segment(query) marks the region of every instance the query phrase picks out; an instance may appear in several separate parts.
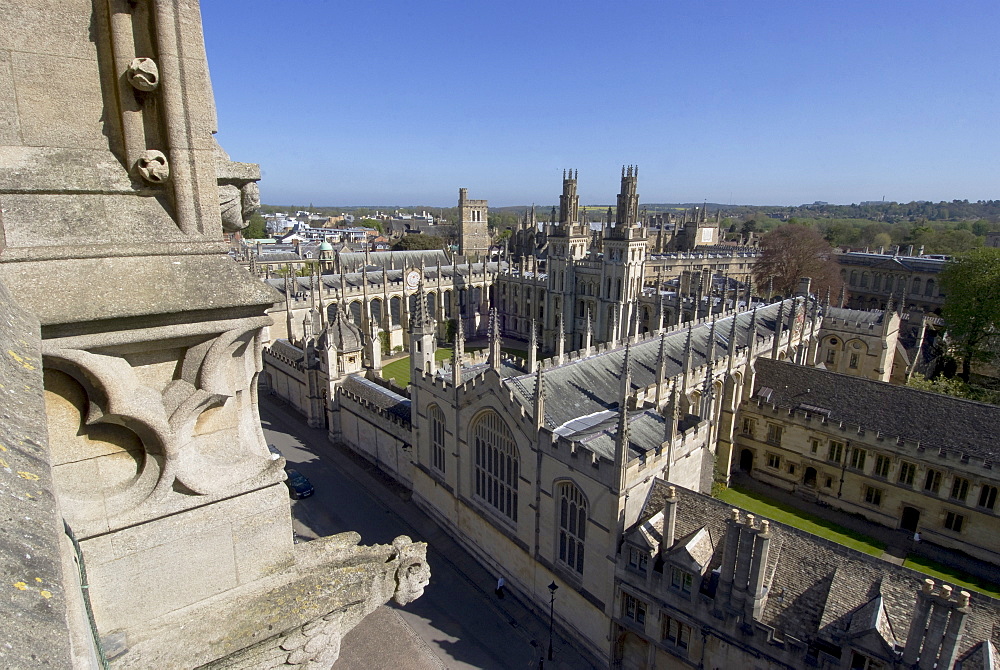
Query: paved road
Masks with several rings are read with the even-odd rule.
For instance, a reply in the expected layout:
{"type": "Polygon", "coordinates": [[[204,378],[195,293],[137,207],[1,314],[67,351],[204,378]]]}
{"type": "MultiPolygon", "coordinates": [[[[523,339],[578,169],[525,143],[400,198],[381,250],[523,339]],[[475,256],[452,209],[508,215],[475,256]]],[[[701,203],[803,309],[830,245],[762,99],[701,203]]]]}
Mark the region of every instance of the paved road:
{"type": "MultiPolygon", "coordinates": [[[[370,617],[369,634],[363,629],[345,639],[345,654],[335,666],[338,670],[350,654],[346,647],[351,643],[369,647],[386,646],[385,633],[396,620],[409,630],[396,629],[397,639],[410,638],[442,667],[458,669],[485,668],[537,668],[548,643],[548,612],[535,612],[512,593],[501,601],[494,596],[495,579],[410,502],[408,493],[359,456],[327,442],[325,431],[307,427],[301,416],[262,392],[260,404],[262,423],[267,442],[276,446],[289,463],[312,481],[316,491],[312,497],[293,503],[293,526],[296,534],[304,540],[348,530],[360,531],[364,543],[389,543],[401,533],[429,543],[428,559],[432,570],[431,582],[422,597],[404,608],[370,617]]],[[[554,642],[554,661],[544,661],[545,669],[582,670],[599,666],[589,657],[583,657],[572,643],[564,641],[557,633],[554,642]]],[[[419,667],[433,667],[429,662],[419,667]]]]}

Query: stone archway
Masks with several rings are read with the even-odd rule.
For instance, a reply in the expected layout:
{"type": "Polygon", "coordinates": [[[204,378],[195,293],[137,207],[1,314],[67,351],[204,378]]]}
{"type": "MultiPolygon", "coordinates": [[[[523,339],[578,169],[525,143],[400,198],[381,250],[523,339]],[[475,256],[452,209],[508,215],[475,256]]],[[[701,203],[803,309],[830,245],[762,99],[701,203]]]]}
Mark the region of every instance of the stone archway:
{"type": "Polygon", "coordinates": [[[803,483],[807,487],[815,489],[817,480],[817,470],[813,467],[807,467],[804,474],[803,483]]]}

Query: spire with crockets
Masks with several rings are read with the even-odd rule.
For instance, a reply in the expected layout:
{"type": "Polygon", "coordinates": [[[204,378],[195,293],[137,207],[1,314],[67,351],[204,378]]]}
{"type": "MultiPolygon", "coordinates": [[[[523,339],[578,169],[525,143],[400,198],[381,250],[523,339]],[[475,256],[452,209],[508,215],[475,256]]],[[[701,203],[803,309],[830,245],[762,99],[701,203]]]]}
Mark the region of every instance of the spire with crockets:
{"type": "Polygon", "coordinates": [[[489,312],[488,334],[489,346],[489,359],[491,368],[495,370],[499,370],[501,359],[501,347],[502,341],[497,310],[494,306],[489,312]]]}
{"type": "Polygon", "coordinates": [[[628,458],[629,433],[628,418],[628,406],[631,393],[631,377],[630,344],[626,344],[625,353],[623,364],[621,389],[615,451],[615,466],[618,479],[618,492],[624,490],[625,484],[625,471],[628,458]]]}

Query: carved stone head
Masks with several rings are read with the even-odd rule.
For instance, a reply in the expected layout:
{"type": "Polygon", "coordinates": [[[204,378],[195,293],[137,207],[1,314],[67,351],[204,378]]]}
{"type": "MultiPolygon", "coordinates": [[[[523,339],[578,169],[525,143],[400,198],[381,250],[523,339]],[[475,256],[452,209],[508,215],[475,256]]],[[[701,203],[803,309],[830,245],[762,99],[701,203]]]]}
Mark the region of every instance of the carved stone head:
{"type": "Polygon", "coordinates": [[[415,600],[421,596],[430,579],[430,569],[426,559],[427,543],[414,543],[408,536],[400,536],[393,541],[393,545],[396,550],[396,556],[399,562],[395,575],[396,587],[393,598],[398,605],[405,605],[415,600]]]}

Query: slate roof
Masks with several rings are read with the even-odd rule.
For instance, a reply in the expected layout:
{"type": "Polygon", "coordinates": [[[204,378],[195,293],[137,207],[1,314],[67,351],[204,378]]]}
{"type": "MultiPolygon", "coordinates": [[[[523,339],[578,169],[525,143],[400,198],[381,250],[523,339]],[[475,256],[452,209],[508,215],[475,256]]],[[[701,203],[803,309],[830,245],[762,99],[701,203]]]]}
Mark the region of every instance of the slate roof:
{"type": "Polygon", "coordinates": [[[834,256],[840,265],[861,266],[883,269],[891,271],[895,269],[902,272],[940,272],[943,268],[947,261],[940,259],[934,259],[923,257],[893,256],[878,254],[854,252],[834,256]]]}
{"type": "Polygon", "coordinates": [[[1000,656],[995,645],[991,641],[987,640],[971,648],[956,664],[956,670],[1000,670],[1000,656]]]}
{"type": "MultiPolygon", "coordinates": [[[[404,269],[387,269],[384,275],[381,268],[376,268],[374,261],[365,272],[346,272],[342,274],[322,274],[319,281],[328,289],[340,290],[345,286],[348,290],[362,287],[367,280],[370,292],[382,286],[383,275],[390,283],[403,281],[404,269]]],[[[441,279],[453,281],[456,276],[464,279],[469,276],[468,264],[441,266],[441,279]]],[[[435,289],[434,283],[438,280],[438,269],[436,265],[424,267],[425,292],[435,289]]],[[[293,292],[309,290],[314,279],[308,276],[291,278],[293,292]]],[[[495,262],[485,263],[485,271],[492,273],[499,273],[507,265],[495,262]]],[[[271,278],[265,282],[280,292],[284,292],[284,278],[271,278]]],[[[472,271],[476,274],[482,274],[484,270],[484,263],[472,263],[472,271]]]]}
{"type": "Polygon", "coordinates": [[[304,357],[304,352],[300,349],[292,344],[286,339],[277,339],[268,347],[272,352],[292,361],[301,362],[304,357]]]}
{"type": "Polygon", "coordinates": [[[385,410],[407,422],[411,421],[411,400],[404,397],[359,375],[353,374],[345,377],[341,385],[345,390],[385,410]]]}
{"type": "Polygon", "coordinates": [[[823,316],[833,318],[850,323],[881,324],[884,318],[885,311],[879,310],[858,310],[829,306],[823,309],[823,316]]]}
{"type": "MultiPolygon", "coordinates": [[[[765,581],[768,591],[761,619],[763,623],[802,640],[814,640],[821,631],[859,634],[871,630],[884,638],[904,645],[917,592],[926,576],[909,569],[895,565],[771,520],[771,541],[765,581]]],[[[703,528],[708,535],[715,550],[710,564],[713,569],[721,564],[727,518],[734,506],[676,485],[678,500],[675,534],[682,541],[703,528]]],[[[1000,644],[1000,601],[973,592],[960,653],[965,653],[984,639],[1000,644]]],[[[646,531],[652,538],[662,531],[662,511],[669,484],[657,478],[651,487],[638,521],[627,531],[631,534],[647,521],[652,528],[646,531]]]]}
{"type": "MultiPolygon", "coordinates": [[[[374,265],[388,269],[402,270],[412,267],[428,267],[435,266],[439,263],[443,265],[450,265],[451,261],[443,250],[432,250],[377,251],[368,253],[367,258],[369,265],[374,265]]],[[[364,263],[367,255],[363,252],[340,252],[339,257],[342,264],[350,267],[364,263]]]]}
{"type": "Polygon", "coordinates": [[[755,398],[765,387],[766,401],[785,408],[796,408],[805,405],[829,411],[829,420],[857,425],[871,432],[879,431],[888,437],[901,437],[929,448],[953,450],[993,462],[1000,459],[1000,449],[995,443],[1000,430],[1000,406],[992,405],[843,374],[766,359],[756,359],[755,398]]]}
{"type": "MultiPolygon", "coordinates": [[[[624,345],[611,350],[544,369],[543,376],[546,389],[545,412],[550,428],[562,430],[574,439],[589,438],[602,456],[608,443],[613,456],[613,435],[606,432],[615,430],[618,405],[621,399],[621,381],[625,350],[624,345]],[[581,417],[599,417],[603,411],[607,420],[589,431],[567,424],[581,417]]],[[[653,386],[658,378],[660,337],[654,337],[629,346],[633,390],[653,386]]],[[[630,414],[630,436],[635,452],[644,452],[662,443],[663,423],[655,412],[638,411],[630,414]]],[[[737,347],[746,346],[752,313],[747,311],[717,319],[715,331],[715,361],[721,360],[726,355],[733,318],[737,320],[737,347]]],[[[666,378],[673,378],[683,372],[684,351],[688,333],[688,329],[679,329],[665,334],[666,378]]],[[[692,329],[692,368],[704,365],[708,359],[710,323],[702,323],[692,329]]],[[[526,409],[533,409],[535,376],[523,373],[505,381],[526,409]]],[[[774,332],[779,302],[757,308],[756,327],[759,348],[764,337],[774,332]]],[[[786,301],[785,315],[792,302],[786,301]]]]}

